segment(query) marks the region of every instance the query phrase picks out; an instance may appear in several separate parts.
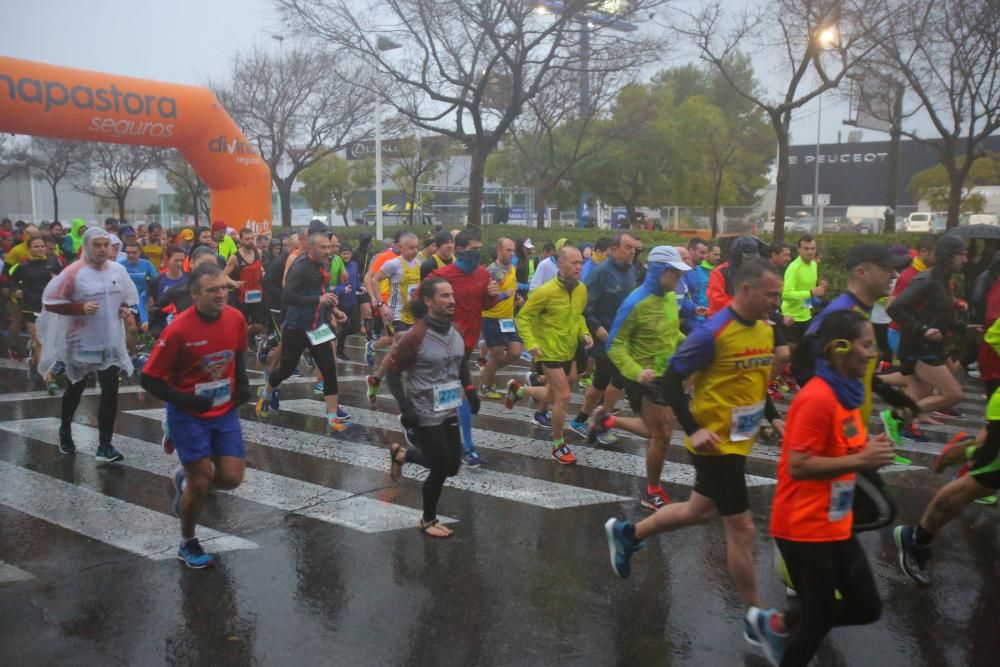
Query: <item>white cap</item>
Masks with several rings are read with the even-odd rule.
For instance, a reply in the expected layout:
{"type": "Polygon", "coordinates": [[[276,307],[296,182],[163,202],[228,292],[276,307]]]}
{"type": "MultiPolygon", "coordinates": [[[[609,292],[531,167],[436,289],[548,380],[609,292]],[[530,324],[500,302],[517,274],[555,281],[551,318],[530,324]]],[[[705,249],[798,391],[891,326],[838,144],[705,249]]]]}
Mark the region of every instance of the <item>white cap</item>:
{"type": "Polygon", "coordinates": [[[657,246],[651,250],[647,258],[647,263],[661,263],[666,264],[672,268],[682,271],[690,271],[692,267],[683,261],[676,248],[669,246],[657,246]]]}
{"type": "Polygon", "coordinates": [[[535,247],[530,238],[526,238],[523,244],[523,246],[529,249],[534,249],[534,246],[535,247]]]}

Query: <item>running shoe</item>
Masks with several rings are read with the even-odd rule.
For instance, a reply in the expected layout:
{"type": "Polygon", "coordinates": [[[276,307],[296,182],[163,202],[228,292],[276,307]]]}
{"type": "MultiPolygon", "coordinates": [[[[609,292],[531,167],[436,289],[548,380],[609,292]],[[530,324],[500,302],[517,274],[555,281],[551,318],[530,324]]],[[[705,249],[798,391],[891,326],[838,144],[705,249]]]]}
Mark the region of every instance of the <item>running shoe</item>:
{"type": "Polygon", "coordinates": [[[475,448],[464,449],[461,458],[463,464],[467,467],[472,468],[476,468],[483,465],[484,461],[475,448]]]}
{"type": "Polygon", "coordinates": [[[508,381],[505,399],[505,405],[506,409],[511,410],[516,402],[520,399],[518,393],[522,386],[520,382],[513,378],[508,381]]]}
{"type": "Polygon", "coordinates": [[[343,407],[338,405],[337,412],[336,414],[338,418],[344,421],[349,421],[351,418],[351,414],[344,410],[343,407]]]}
{"type": "Polygon", "coordinates": [[[345,362],[349,362],[351,360],[350,359],[346,353],[338,351],[336,354],[336,358],[341,361],[345,362]]]}
{"type": "Polygon", "coordinates": [[[899,454],[900,453],[895,453],[894,458],[894,465],[912,465],[912,460],[899,454]]]}
{"type": "Polygon", "coordinates": [[[784,401],[785,397],[783,393],[777,389],[774,383],[773,383],[768,386],[767,392],[772,402],[780,402],[784,401]]]}
{"type": "MultiPolygon", "coordinates": [[[[744,631],[743,635],[746,642],[755,647],[760,648],[761,644],[756,630],[745,615],[743,620],[744,626],[744,631]]],[[[792,590],[786,587],[786,595],[788,590],[792,590]]],[[[794,591],[792,591],[793,595],[794,591]]]]}
{"type": "Polygon", "coordinates": [[[898,447],[903,445],[901,434],[903,427],[902,422],[895,417],[890,409],[879,412],[880,419],[884,427],[884,432],[894,446],[898,447]]]}
{"type": "Polygon", "coordinates": [[[330,429],[338,433],[343,432],[348,427],[348,423],[343,419],[334,414],[327,414],[327,423],[330,429]]]}
{"type": "Polygon", "coordinates": [[[51,371],[54,376],[65,374],[65,364],[61,361],[57,361],[53,366],[51,371]]]}
{"type": "Polygon", "coordinates": [[[644,508],[654,512],[672,502],[670,498],[662,488],[657,488],[651,493],[647,492],[643,492],[640,498],[640,505],[644,508]]]}
{"type": "Polygon", "coordinates": [[[605,532],[609,548],[611,566],[616,575],[626,580],[630,575],[630,560],[633,554],[645,547],[645,542],[632,539],[626,536],[624,531],[629,522],[613,518],[609,518],[604,525],[605,532]]]}
{"type": "Polygon", "coordinates": [[[402,429],[406,443],[411,447],[419,447],[417,432],[416,428],[408,428],[402,425],[402,415],[398,415],[398,419],[400,424],[400,428],[402,429]]]}
{"type": "Polygon", "coordinates": [[[302,359],[308,369],[315,369],[316,365],[311,355],[307,352],[302,354],[302,359]]]}
{"type": "Polygon", "coordinates": [[[927,562],[931,556],[931,550],[929,545],[921,545],[916,542],[916,527],[900,525],[895,527],[893,535],[898,554],[900,567],[911,580],[920,585],[927,586],[931,583],[926,568],[927,562]]]}
{"type": "Polygon", "coordinates": [[[46,388],[48,395],[53,396],[57,394],[59,390],[59,384],[53,379],[49,379],[46,388]]]}
{"type": "Polygon", "coordinates": [[[270,409],[276,411],[280,409],[280,389],[275,389],[271,391],[270,402],[270,409]]]}
{"type": "Polygon", "coordinates": [[[166,419],[163,420],[162,425],[163,435],[161,439],[161,446],[165,454],[170,455],[175,451],[175,446],[169,432],[166,419]]]}
{"type": "Polygon", "coordinates": [[[592,386],[593,380],[592,375],[584,375],[579,378],[578,383],[581,388],[588,389],[592,386]]]}
{"type": "Polygon", "coordinates": [[[183,562],[186,566],[192,569],[204,569],[214,566],[215,560],[214,556],[205,553],[197,539],[193,537],[180,547],[177,554],[177,558],[183,562]]]}
{"type": "Polygon", "coordinates": [[[967,450],[975,445],[975,440],[965,432],[959,432],[951,438],[936,458],[933,465],[933,469],[935,473],[940,473],[946,468],[960,463],[965,461],[969,458],[967,450]]]}
{"type": "Polygon", "coordinates": [[[558,447],[554,447],[552,451],[552,457],[559,463],[563,465],[568,465],[575,464],[577,460],[576,457],[565,443],[561,443],[558,447]]]}
{"type": "Polygon", "coordinates": [[[587,422],[580,422],[573,420],[568,424],[567,428],[578,435],[584,438],[589,438],[589,430],[587,422]]]}
{"type": "Polygon", "coordinates": [[[973,503],[986,506],[994,506],[998,504],[998,499],[997,495],[987,495],[974,500],[973,503]]]}
{"type": "Polygon", "coordinates": [[[269,416],[270,404],[270,400],[266,393],[266,385],[261,385],[258,390],[258,399],[255,406],[255,413],[258,418],[266,418],[269,416]]]}
{"type": "Polygon", "coordinates": [[[110,444],[98,446],[95,456],[96,462],[100,464],[118,463],[124,459],[123,455],[110,444]]]}
{"type": "Polygon", "coordinates": [[[492,399],[500,399],[505,397],[494,385],[481,385],[479,394],[481,398],[492,399]]]}
{"type": "Polygon", "coordinates": [[[365,359],[368,366],[375,366],[375,349],[373,340],[366,341],[365,350],[365,359]]]}
{"type": "Polygon", "coordinates": [[[914,423],[909,426],[901,429],[900,434],[903,440],[909,441],[913,443],[926,443],[930,441],[914,423]]]}
{"type": "Polygon", "coordinates": [[[173,486],[174,494],[172,502],[172,510],[175,516],[179,517],[181,510],[181,501],[185,484],[185,473],[183,467],[179,466],[175,472],[173,478],[173,486]]]}
{"type": "Polygon", "coordinates": [[[381,380],[374,375],[367,375],[366,382],[367,387],[366,392],[369,402],[374,406],[376,402],[381,380]]]}
{"type": "Polygon", "coordinates": [[[963,418],[965,414],[953,408],[945,408],[940,410],[936,410],[931,413],[931,416],[937,419],[941,419],[946,420],[963,418]]]}
{"type": "Polygon", "coordinates": [[[533,424],[542,428],[551,429],[551,418],[548,412],[544,411],[536,411],[533,415],[532,420],[533,424]]]}
{"type": "Polygon", "coordinates": [[[324,396],[324,381],[320,381],[315,383],[314,384],[312,390],[313,394],[317,396],[324,396]]]}
{"type": "Polygon", "coordinates": [[[613,428],[614,418],[603,406],[597,408],[588,421],[588,428],[587,439],[590,444],[597,442],[603,445],[609,445],[618,443],[617,438],[609,433],[610,428],[613,428]]]}
{"type": "Polygon", "coordinates": [[[62,454],[71,455],[76,453],[76,447],[71,434],[71,430],[60,427],[59,432],[59,450],[62,454]]]}
{"type": "MultiPolygon", "coordinates": [[[[750,607],[747,611],[744,621],[744,629],[748,623],[754,633],[759,645],[768,661],[775,667],[779,667],[782,660],[785,644],[788,638],[787,634],[780,634],[772,629],[772,619],[778,612],[773,609],[763,610],[756,607],[750,607]]],[[[748,640],[753,643],[749,636],[745,634],[748,640]]]]}
{"type": "Polygon", "coordinates": [[[262,344],[257,350],[256,355],[258,361],[261,365],[266,364],[268,355],[270,350],[266,345],[262,344]]]}
{"type": "Polygon", "coordinates": [[[532,371],[525,372],[525,385],[535,387],[539,386],[543,386],[542,380],[540,375],[532,371]]]}

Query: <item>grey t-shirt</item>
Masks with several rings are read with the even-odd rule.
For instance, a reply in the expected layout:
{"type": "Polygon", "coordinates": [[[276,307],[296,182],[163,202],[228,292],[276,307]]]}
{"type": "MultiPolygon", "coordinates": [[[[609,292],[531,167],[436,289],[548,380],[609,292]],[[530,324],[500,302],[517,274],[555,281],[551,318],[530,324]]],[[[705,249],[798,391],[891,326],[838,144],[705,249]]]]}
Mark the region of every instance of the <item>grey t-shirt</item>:
{"type": "Polygon", "coordinates": [[[464,392],[461,386],[460,370],[464,355],[464,339],[453,326],[442,334],[430,327],[425,320],[418,320],[404,335],[390,357],[390,368],[402,372],[404,390],[418,416],[421,427],[441,424],[446,418],[457,416],[457,408],[451,407],[435,410],[435,399],[436,389],[439,401],[445,404],[453,401],[455,388],[459,399],[464,398],[464,392]]]}

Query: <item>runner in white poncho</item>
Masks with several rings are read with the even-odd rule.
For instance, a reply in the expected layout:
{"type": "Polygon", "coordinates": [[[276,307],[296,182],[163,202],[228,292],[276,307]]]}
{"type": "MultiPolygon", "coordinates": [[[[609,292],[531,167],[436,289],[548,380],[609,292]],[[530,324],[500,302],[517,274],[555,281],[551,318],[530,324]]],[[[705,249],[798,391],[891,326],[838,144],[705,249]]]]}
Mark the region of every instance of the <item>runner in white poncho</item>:
{"type": "Polygon", "coordinates": [[[134,285],[124,267],[110,260],[111,235],[103,229],[92,227],[84,234],[81,257],[50,282],[43,294],[43,312],[37,323],[43,350],[38,371],[48,374],[57,363],[63,364],[70,384],[63,396],[60,435],[60,450],[67,455],[75,452],[70,426],[91,372],[96,372],[101,386],[101,396],[98,414],[99,442],[96,458],[98,463],[119,462],[124,458],[111,444],[116,413],[120,370],[131,374],[133,367],[126,345],[124,318],[129,317],[129,307],[137,304],[138,296],[134,285]]]}

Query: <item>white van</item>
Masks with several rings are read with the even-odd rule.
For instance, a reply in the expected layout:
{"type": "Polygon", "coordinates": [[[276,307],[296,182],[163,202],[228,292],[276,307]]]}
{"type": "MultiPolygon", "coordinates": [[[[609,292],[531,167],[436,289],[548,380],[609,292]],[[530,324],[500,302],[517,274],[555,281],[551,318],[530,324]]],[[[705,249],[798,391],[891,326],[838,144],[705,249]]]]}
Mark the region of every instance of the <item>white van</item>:
{"type": "Polygon", "coordinates": [[[906,232],[917,233],[931,233],[934,219],[934,214],[929,212],[916,212],[909,214],[906,220],[905,226],[906,232]]]}

